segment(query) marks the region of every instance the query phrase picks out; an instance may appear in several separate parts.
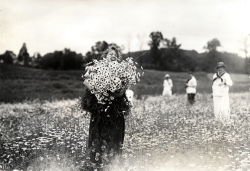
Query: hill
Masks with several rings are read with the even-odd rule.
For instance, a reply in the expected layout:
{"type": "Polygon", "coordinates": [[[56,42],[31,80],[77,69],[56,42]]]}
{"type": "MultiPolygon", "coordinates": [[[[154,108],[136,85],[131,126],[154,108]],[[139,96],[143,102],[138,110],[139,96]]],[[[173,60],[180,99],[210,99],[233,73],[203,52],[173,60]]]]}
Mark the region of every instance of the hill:
{"type": "Polygon", "coordinates": [[[246,59],[242,58],[235,54],[226,52],[221,52],[215,51],[199,53],[194,50],[189,50],[179,49],[178,52],[171,49],[165,48],[160,48],[158,53],[158,64],[156,65],[153,64],[152,55],[150,50],[139,51],[131,52],[123,55],[126,57],[131,56],[135,59],[139,58],[138,63],[145,68],[149,69],[166,70],[178,72],[184,72],[188,70],[208,72],[214,72],[215,70],[216,63],[222,61],[227,65],[227,70],[232,73],[246,73],[246,63],[250,62],[246,59]]]}
{"type": "MultiPolygon", "coordinates": [[[[42,100],[65,99],[71,99],[80,97],[83,92],[83,85],[81,80],[82,70],[71,70],[67,71],[51,70],[43,70],[28,68],[17,66],[5,64],[0,64],[0,102],[21,102],[27,100],[32,100],[37,99],[42,100]]],[[[184,88],[185,82],[188,76],[187,73],[181,72],[171,72],[163,71],[149,70],[143,69],[145,70],[139,70],[141,73],[144,72],[143,76],[141,77],[141,81],[131,88],[135,92],[135,97],[139,98],[143,95],[160,95],[163,89],[162,86],[165,73],[169,73],[174,84],[173,93],[178,94],[186,93],[184,88]]],[[[198,82],[197,92],[201,93],[211,93],[211,75],[204,72],[196,72],[194,74],[198,82]]],[[[230,91],[233,92],[238,92],[247,91],[249,88],[249,80],[247,75],[239,74],[232,74],[232,78],[235,84],[230,91]]]]}

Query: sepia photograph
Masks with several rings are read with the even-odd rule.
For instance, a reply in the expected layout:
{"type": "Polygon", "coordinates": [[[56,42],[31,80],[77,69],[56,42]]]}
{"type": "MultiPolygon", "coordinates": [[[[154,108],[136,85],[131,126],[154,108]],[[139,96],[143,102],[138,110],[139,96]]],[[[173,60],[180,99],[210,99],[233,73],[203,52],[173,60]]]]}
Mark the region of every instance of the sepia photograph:
{"type": "Polygon", "coordinates": [[[250,1],[246,0],[102,0],[0,0],[0,171],[250,171],[250,1]]]}

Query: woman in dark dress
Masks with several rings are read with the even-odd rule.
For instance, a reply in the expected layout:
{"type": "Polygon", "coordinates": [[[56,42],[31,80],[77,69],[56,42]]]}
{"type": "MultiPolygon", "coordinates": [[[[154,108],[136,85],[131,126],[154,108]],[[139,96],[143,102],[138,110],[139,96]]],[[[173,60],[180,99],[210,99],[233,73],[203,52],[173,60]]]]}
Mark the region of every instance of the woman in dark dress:
{"type": "Polygon", "coordinates": [[[82,99],[82,106],[83,110],[88,111],[91,116],[89,130],[89,135],[87,153],[87,157],[89,165],[89,170],[92,170],[96,168],[100,168],[97,170],[102,170],[102,168],[108,165],[114,157],[122,153],[122,146],[124,141],[125,121],[125,116],[129,114],[130,109],[131,105],[127,98],[125,94],[125,90],[119,90],[113,93],[109,92],[114,98],[111,104],[99,104],[94,94],[91,94],[90,90],[86,87],[85,93],[82,99]]]}

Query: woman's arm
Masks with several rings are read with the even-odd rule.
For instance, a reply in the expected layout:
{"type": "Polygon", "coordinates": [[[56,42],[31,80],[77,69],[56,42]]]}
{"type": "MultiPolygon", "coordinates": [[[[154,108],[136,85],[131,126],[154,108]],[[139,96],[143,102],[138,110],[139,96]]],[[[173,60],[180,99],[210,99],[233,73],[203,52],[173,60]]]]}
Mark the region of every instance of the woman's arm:
{"type": "Polygon", "coordinates": [[[173,83],[171,79],[170,80],[170,87],[172,88],[173,87],[173,83]]]}
{"type": "Polygon", "coordinates": [[[232,86],[233,84],[233,83],[229,74],[226,74],[225,84],[224,82],[224,84],[228,86],[232,86]]]}

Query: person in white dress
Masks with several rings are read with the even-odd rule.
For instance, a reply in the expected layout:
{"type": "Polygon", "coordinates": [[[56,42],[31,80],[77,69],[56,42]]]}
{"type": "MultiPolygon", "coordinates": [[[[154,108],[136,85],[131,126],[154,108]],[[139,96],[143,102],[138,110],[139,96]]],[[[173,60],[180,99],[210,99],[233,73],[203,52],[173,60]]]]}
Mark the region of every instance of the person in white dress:
{"type": "Polygon", "coordinates": [[[223,62],[219,62],[216,67],[217,71],[218,72],[213,75],[213,83],[212,87],[213,95],[214,113],[216,119],[217,118],[221,120],[221,121],[226,120],[228,120],[230,117],[230,112],[229,93],[229,87],[233,85],[233,83],[231,79],[229,74],[225,71],[226,66],[223,62]]]}
{"type": "Polygon", "coordinates": [[[166,74],[165,77],[163,84],[163,91],[162,95],[165,96],[172,96],[172,91],[173,83],[171,79],[170,80],[170,75],[168,74],[166,74]]]}
{"type": "Polygon", "coordinates": [[[131,104],[133,107],[133,100],[134,92],[132,90],[128,89],[128,91],[127,89],[125,93],[128,100],[131,104]]]}
{"type": "Polygon", "coordinates": [[[196,90],[197,85],[197,81],[195,77],[194,76],[192,71],[190,71],[188,72],[189,76],[188,80],[186,82],[186,90],[188,101],[191,105],[194,104],[195,100],[196,90]]]}

